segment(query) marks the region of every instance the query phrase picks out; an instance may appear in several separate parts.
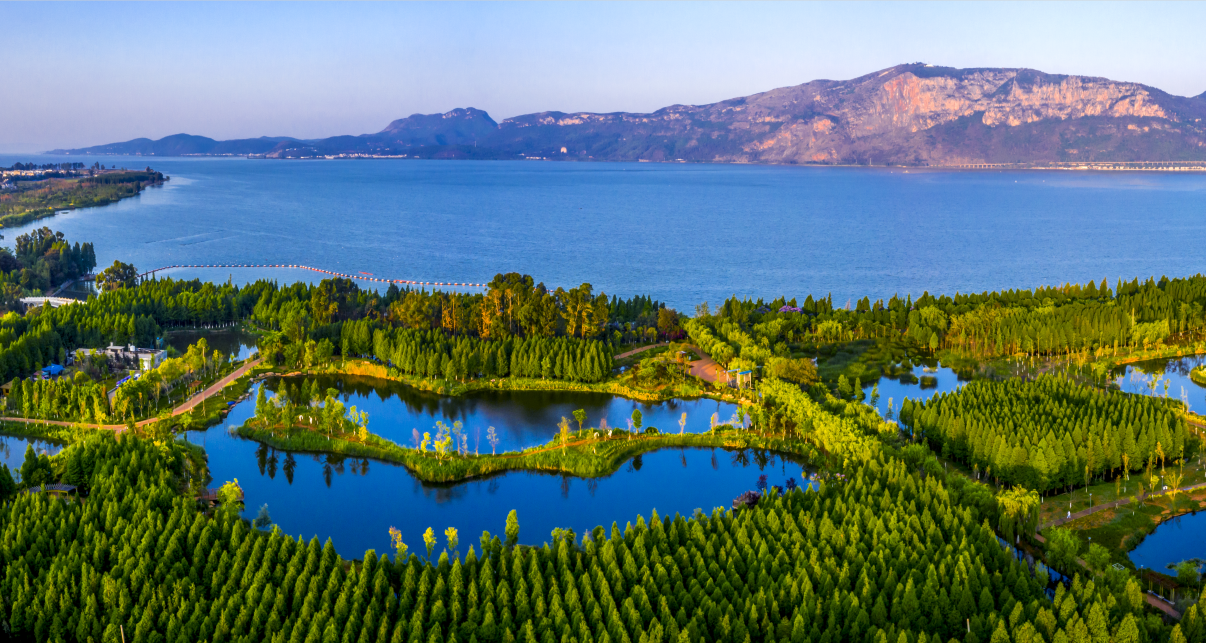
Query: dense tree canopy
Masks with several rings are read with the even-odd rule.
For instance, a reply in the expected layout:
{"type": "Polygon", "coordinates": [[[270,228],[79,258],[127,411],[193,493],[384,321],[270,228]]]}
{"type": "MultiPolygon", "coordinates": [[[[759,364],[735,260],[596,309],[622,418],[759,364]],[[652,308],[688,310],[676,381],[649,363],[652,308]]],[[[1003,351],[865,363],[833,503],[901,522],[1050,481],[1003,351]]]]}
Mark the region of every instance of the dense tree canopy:
{"type": "Polygon", "coordinates": [[[1039,581],[1000,546],[993,531],[955,503],[937,478],[922,479],[899,461],[874,458],[853,468],[846,479],[823,484],[819,490],[768,494],[748,509],[707,515],[641,518],[624,529],[598,527],[579,541],[571,530],[557,530],[543,547],[516,546],[520,522],[508,525],[506,542],[487,534],[462,557],[434,549],[426,560],[412,554],[390,560],[369,551],[358,564],[342,560],[331,547],[252,529],[236,516],[234,497],[209,517],[176,491],[188,469],[181,446],[96,435],[54,458],[59,477],[83,483],[90,495],[83,504],[27,493],[0,506],[0,553],[6,564],[0,592],[0,615],[12,631],[38,640],[99,641],[164,641],[344,641],[394,643],[480,642],[489,643],[678,641],[682,643],[997,640],[1023,642],[1093,640],[1140,641],[1166,634],[1159,620],[1142,618],[1143,594],[1134,580],[1099,584],[1078,581],[1048,600],[1039,581]]]}
{"type": "Polygon", "coordinates": [[[15,252],[7,248],[0,249],[0,309],[15,310],[18,305],[17,299],[29,293],[40,292],[89,273],[96,265],[95,253],[91,243],[69,243],[61,232],[54,232],[44,227],[18,236],[15,241],[15,252]]]}
{"type": "Polygon", "coordinates": [[[901,409],[901,419],[945,454],[1005,481],[1044,491],[1085,482],[1085,468],[1092,477],[1140,470],[1162,455],[1170,461],[1183,455],[1187,438],[1185,421],[1175,413],[1171,402],[1158,398],[1097,389],[1048,375],[1032,381],[1014,380],[1001,381],[979,380],[969,383],[956,392],[937,395],[920,404],[907,399],[901,409]]]}
{"type": "Polygon", "coordinates": [[[919,299],[892,297],[888,302],[860,299],[854,307],[834,308],[831,296],[815,300],[810,294],[802,304],[782,298],[769,302],[731,298],[713,313],[693,318],[686,327],[693,340],[723,365],[738,357],[762,365],[772,356],[788,357],[790,344],[806,341],[841,342],[870,337],[906,337],[925,349],[947,348],[979,358],[1022,353],[1049,355],[1080,351],[1114,351],[1124,347],[1145,347],[1175,338],[1200,337],[1206,325],[1206,276],[1198,275],[1187,278],[1121,282],[1112,289],[1107,282],[974,294],[935,297],[925,293],[919,299]]]}

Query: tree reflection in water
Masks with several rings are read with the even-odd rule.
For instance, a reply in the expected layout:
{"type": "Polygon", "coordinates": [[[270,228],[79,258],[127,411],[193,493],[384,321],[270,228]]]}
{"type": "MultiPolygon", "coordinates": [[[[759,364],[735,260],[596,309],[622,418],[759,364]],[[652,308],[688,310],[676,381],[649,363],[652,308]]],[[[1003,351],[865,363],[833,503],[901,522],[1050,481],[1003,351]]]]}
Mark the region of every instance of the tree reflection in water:
{"type": "Polygon", "coordinates": [[[293,482],[294,472],[296,468],[296,461],[292,453],[287,453],[286,456],[283,467],[288,484],[292,484],[293,482]]]}
{"type": "Polygon", "coordinates": [[[561,494],[563,498],[568,498],[570,490],[571,477],[567,475],[563,475],[561,481],[560,486],[561,494]]]}

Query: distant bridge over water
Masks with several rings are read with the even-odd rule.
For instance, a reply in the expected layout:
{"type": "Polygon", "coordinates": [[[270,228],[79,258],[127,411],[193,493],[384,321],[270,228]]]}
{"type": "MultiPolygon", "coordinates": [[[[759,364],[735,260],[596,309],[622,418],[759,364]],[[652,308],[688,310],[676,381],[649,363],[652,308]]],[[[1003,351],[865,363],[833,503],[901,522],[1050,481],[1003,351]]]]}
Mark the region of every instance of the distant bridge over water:
{"type": "Polygon", "coordinates": [[[234,268],[267,269],[277,268],[308,270],[330,276],[350,279],[389,284],[421,286],[444,286],[478,288],[487,288],[488,284],[478,283],[418,281],[414,280],[380,278],[368,273],[351,274],[332,271],[296,264],[178,264],[159,268],[140,274],[138,278],[143,279],[154,276],[156,272],[181,268],[221,268],[225,269],[234,268]]]}

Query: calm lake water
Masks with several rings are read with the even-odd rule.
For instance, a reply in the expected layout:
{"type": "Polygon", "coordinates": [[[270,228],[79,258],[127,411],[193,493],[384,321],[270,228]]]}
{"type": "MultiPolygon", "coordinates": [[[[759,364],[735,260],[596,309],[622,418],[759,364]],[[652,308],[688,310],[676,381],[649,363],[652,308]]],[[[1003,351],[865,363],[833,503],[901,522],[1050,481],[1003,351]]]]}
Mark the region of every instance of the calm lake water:
{"type": "Polygon", "coordinates": [[[32,444],[36,452],[40,454],[44,452],[49,455],[53,455],[59,452],[63,446],[56,443],[43,440],[26,438],[0,434],[0,462],[8,466],[12,472],[15,478],[21,466],[24,462],[27,446],[32,444]]]}
{"type": "Polygon", "coordinates": [[[941,366],[931,367],[916,364],[912,371],[914,378],[907,383],[898,378],[881,377],[876,384],[862,387],[867,397],[865,402],[870,405],[870,397],[873,389],[877,384],[880,396],[875,406],[881,414],[886,413],[889,401],[891,399],[894,416],[898,416],[903,400],[925,401],[937,394],[953,392],[962,387],[966,382],[960,381],[957,374],[950,368],[941,366]]]}
{"type": "MultiPolygon", "coordinates": [[[[643,427],[656,427],[663,432],[678,433],[681,413],[687,413],[686,431],[694,433],[708,431],[713,413],[724,423],[736,414],[736,405],[710,400],[678,400],[649,404],[605,394],[573,392],[510,391],[482,392],[466,396],[450,397],[425,392],[397,383],[371,378],[339,376],[315,378],[321,391],[333,388],[341,391],[345,406],[353,405],[369,414],[371,431],[401,445],[414,447],[413,431],[436,433],[435,423],[442,420],[446,425],[461,420],[471,452],[490,453],[487,427],[494,426],[499,440],[498,451],[506,451],[544,445],[555,437],[561,417],[568,418],[574,430],[578,427],[571,413],[578,408],[587,414],[586,426],[598,427],[601,419],[606,419],[608,427],[625,429],[634,410],[641,410],[643,427]]],[[[309,386],[310,378],[284,378],[268,381],[268,390],[275,392],[282,382],[296,391],[302,385],[309,386]]]]}
{"type": "Polygon", "coordinates": [[[1129,555],[1133,564],[1176,576],[1167,566],[1191,559],[1206,560],[1206,540],[1201,536],[1206,530],[1206,512],[1198,512],[1171,519],[1163,523],[1136,548],[1129,555]]]}
{"type": "Polygon", "coordinates": [[[1114,381],[1124,392],[1147,395],[1166,396],[1173,399],[1179,399],[1188,403],[1191,411],[1201,414],[1206,412],[1206,389],[1190,380],[1189,374],[1192,369],[1206,363],[1206,356],[1190,356],[1179,358],[1147,361],[1125,366],[1114,374],[1114,381]]]}
{"type": "MultiPolygon", "coordinates": [[[[288,161],[192,158],[90,157],[83,160],[136,168],[150,165],[173,177],[168,185],[104,208],[73,212],[4,233],[6,244],[34,224],[64,231],[71,240],[93,240],[102,267],[119,258],[146,269],[181,263],[297,263],[350,273],[363,271],[387,278],[484,282],[499,272],[520,271],[553,286],[587,282],[610,295],[648,294],[686,312],[704,300],[715,306],[731,295],[772,298],[832,293],[838,305],[853,297],[1024,288],[1064,282],[1198,273],[1206,253],[1206,176],[1187,174],[1046,172],[975,172],[725,165],[368,160],[354,161],[288,161]]],[[[172,276],[244,281],[266,276],[286,282],[317,279],[317,274],[297,271],[178,270],[172,276]]],[[[0,163],[61,161],[64,157],[0,156],[0,163]]]]}
{"type": "Polygon", "coordinates": [[[210,351],[217,350],[226,355],[234,355],[234,359],[241,360],[248,358],[256,349],[254,336],[234,330],[173,330],[164,337],[165,345],[173,347],[182,354],[200,339],[205,338],[210,351]]]}
{"type": "MultiPolygon", "coordinates": [[[[802,467],[768,453],[717,449],[670,449],[635,457],[610,476],[597,479],[519,472],[452,485],[421,484],[401,466],[362,459],[280,452],[228,433],[254,414],[254,390],[251,398],[235,407],[222,425],[187,434],[187,439],[206,448],[215,485],[237,478],[245,493],[245,517],[254,518],[263,503],[283,530],[292,535],[331,537],[341,555],[359,558],[367,548],[382,552],[389,548],[388,528],[398,526],[412,550],[422,547],[421,533],[430,526],[439,534],[449,525],[459,529],[463,549],[477,543],[482,530],[501,535],[508,511],[518,510],[521,543],[538,544],[547,541],[553,528],[572,528],[580,535],[598,525],[625,524],[656,509],[661,514],[689,514],[698,508],[710,513],[713,507],[729,507],[734,497],[755,487],[760,475],[767,474],[769,484],[782,486],[789,477],[801,483],[806,475],[802,467]]],[[[395,408],[392,417],[411,417],[429,428],[437,418],[463,418],[470,427],[491,421],[509,444],[547,441],[549,435],[531,433],[520,420],[534,413],[547,417],[557,408],[580,408],[584,399],[575,393],[560,399],[543,394],[487,399],[441,398],[426,406],[388,391],[378,403],[373,401],[377,393],[363,393],[348,385],[349,402],[371,410],[370,429],[387,435],[390,413],[372,410],[377,403],[395,408]]],[[[596,399],[592,409],[621,411],[631,401],[596,399]]],[[[692,403],[678,402],[678,409],[692,403]]]]}

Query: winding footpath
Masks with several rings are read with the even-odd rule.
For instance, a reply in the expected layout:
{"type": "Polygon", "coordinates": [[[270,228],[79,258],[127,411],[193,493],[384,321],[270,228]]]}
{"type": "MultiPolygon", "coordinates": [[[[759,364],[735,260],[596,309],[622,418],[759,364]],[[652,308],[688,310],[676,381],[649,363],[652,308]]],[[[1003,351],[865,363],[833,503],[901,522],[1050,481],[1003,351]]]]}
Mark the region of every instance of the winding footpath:
{"type": "MultiPolygon", "coordinates": [[[[245,364],[208,387],[200,393],[185,401],[172,410],[171,417],[177,416],[190,411],[210,397],[218,394],[227,386],[260,364],[263,359],[256,359],[245,364]]],[[[0,421],[53,426],[72,427],[84,423],[1,416],[0,421]]],[[[100,425],[86,424],[86,426],[96,426],[101,429],[112,430],[119,434],[126,430],[127,426],[123,424],[112,424],[100,425]]],[[[137,422],[134,426],[141,427],[156,422],[158,418],[152,417],[137,422]]]]}
{"type": "Polygon", "coordinates": [[[715,383],[723,380],[727,382],[728,378],[723,368],[709,356],[704,353],[699,347],[692,345],[688,347],[699,356],[699,360],[692,361],[690,364],[690,374],[695,377],[699,378],[714,384],[715,383]]]}
{"type": "MultiPolygon", "coordinates": [[[[690,375],[704,380],[713,384],[720,381],[728,381],[724,369],[698,347],[693,345],[685,347],[695,353],[700,359],[690,362],[690,375]]],[[[621,359],[652,349],[668,345],[669,341],[658,343],[634,349],[614,356],[614,359],[621,359]]]]}
{"type": "Polygon", "coordinates": [[[614,356],[614,359],[623,359],[658,347],[667,346],[670,342],[660,342],[646,346],[645,346],[630,350],[614,356]]]}
{"type": "MultiPolygon", "coordinates": [[[[1130,497],[1124,497],[1111,502],[1101,504],[1040,525],[1039,530],[1060,526],[1098,512],[1128,504],[1132,501],[1130,497]]],[[[1159,597],[1149,593],[1145,595],[1146,602],[1150,605],[1171,617],[1179,620],[1182,616],[1172,606],[1159,597]]],[[[1206,488],[1206,482],[1180,488],[1180,493],[1189,493],[1195,490],[1206,488]]],[[[1046,539],[1036,532],[1035,537],[1038,542],[1045,544],[1046,539]]],[[[1087,569],[1087,563],[1078,558],[1078,563],[1087,569]]],[[[1144,496],[1141,501],[1148,496],[1144,496]]]]}
{"type": "MultiPolygon", "coordinates": [[[[1058,527],[1065,524],[1107,509],[1115,508],[1130,503],[1131,497],[1124,497],[1111,502],[1103,503],[1042,524],[1039,526],[1039,530],[1043,530],[1054,527],[1058,527]]],[[[1188,493],[1201,488],[1206,488],[1206,482],[1180,488],[1179,493],[1188,493]]],[[[1146,499],[1149,496],[1145,495],[1140,500],[1146,499]]]]}

